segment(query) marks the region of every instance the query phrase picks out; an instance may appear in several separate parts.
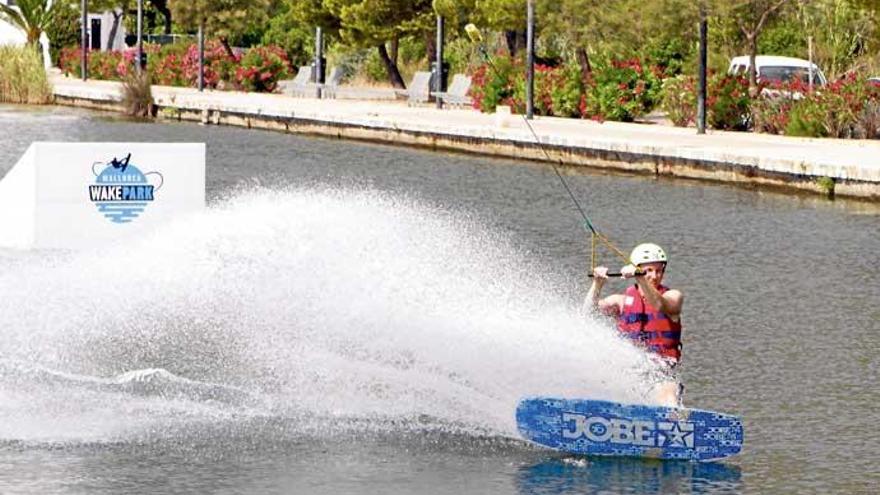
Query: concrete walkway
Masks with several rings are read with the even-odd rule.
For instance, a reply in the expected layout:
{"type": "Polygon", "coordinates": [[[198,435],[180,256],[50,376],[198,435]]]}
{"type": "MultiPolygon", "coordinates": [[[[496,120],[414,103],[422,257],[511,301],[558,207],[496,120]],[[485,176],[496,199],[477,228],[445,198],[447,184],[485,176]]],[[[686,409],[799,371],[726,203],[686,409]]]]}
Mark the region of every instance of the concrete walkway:
{"type": "MultiPolygon", "coordinates": [[[[644,124],[600,123],[587,120],[540,117],[532,120],[532,127],[552,160],[568,164],[757,185],[766,185],[880,200],[880,141],[795,138],[760,134],[711,131],[701,137],[693,129],[644,124]]],[[[522,117],[517,115],[484,114],[472,109],[436,109],[433,105],[411,107],[402,102],[335,100],[291,97],[281,95],[219,91],[199,92],[193,89],[153,86],[153,97],[163,117],[198,121],[211,124],[225,124],[371,140],[529,159],[547,160],[522,117]]],[[[121,84],[104,81],[83,81],[56,75],[51,78],[57,103],[108,109],[119,109],[121,84]]]]}

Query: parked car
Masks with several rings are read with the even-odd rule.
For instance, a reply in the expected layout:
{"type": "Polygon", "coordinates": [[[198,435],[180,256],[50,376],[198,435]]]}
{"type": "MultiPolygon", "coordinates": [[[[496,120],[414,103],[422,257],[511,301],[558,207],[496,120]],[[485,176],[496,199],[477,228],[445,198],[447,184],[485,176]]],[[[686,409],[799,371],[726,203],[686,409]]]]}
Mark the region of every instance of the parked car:
{"type": "MultiPolygon", "coordinates": [[[[780,82],[785,83],[799,80],[808,85],[812,78],[813,86],[823,86],[827,84],[826,78],[817,65],[806,60],[790,57],[760,55],[756,57],[757,76],[758,82],[780,82]]],[[[735,75],[743,75],[748,74],[751,59],[747,56],[738,56],[731,60],[728,73],[735,75]]]]}

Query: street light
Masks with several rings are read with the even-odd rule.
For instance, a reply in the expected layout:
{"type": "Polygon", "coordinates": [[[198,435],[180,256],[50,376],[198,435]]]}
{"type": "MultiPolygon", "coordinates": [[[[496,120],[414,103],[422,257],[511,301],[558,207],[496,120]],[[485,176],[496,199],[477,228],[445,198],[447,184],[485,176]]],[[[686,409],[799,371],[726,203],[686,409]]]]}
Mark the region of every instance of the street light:
{"type": "Polygon", "coordinates": [[[143,26],[143,0],[138,0],[137,7],[137,71],[141,72],[144,64],[143,53],[142,24],[143,26]]]}
{"type": "Polygon", "coordinates": [[[82,0],[81,5],[81,73],[83,81],[87,80],[88,76],[88,37],[87,24],[88,0],[82,0]]]}
{"type": "Polygon", "coordinates": [[[534,0],[528,0],[527,5],[527,72],[526,95],[526,117],[531,120],[534,116],[534,65],[535,61],[534,52],[534,36],[535,18],[534,20],[535,11],[534,0]]]}

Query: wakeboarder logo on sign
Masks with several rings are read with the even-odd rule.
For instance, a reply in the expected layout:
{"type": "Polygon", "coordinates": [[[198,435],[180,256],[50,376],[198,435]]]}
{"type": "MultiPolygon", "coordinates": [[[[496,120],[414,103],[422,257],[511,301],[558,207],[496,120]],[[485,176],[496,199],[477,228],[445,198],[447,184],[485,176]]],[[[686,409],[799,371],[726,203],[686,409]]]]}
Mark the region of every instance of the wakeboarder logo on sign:
{"type": "Polygon", "coordinates": [[[119,160],[115,157],[109,162],[95,162],[92,166],[92,171],[96,178],[94,185],[89,185],[88,190],[90,200],[97,205],[97,210],[114,223],[127,223],[138,217],[155,198],[155,194],[160,190],[164,182],[162,174],[156,171],[144,173],[137,167],[130,163],[131,152],[124,159],[119,160]],[[98,171],[99,166],[103,166],[102,170],[98,171]]]}
{"type": "Polygon", "coordinates": [[[562,416],[563,424],[568,424],[569,428],[563,429],[562,436],[567,439],[577,439],[583,437],[594,443],[608,442],[616,444],[633,445],[648,447],[680,447],[693,448],[693,437],[694,427],[693,423],[682,421],[665,421],[631,420],[620,418],[596,416],[587,416],[575,413],[564,412],[562,416]]]}

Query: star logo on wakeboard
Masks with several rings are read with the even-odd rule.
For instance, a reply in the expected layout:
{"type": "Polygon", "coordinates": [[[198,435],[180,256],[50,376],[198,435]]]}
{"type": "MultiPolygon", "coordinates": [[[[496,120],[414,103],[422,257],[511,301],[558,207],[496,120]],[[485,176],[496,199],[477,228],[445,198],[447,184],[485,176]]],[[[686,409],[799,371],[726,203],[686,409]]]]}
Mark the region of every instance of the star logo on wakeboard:
{"type": "Polygon", "coordinates": [[[665,447],[680,447],[693,448],[693,440],[694,424],[686,422],[660,422],[658,425],[658,446],[665,447]]]}

